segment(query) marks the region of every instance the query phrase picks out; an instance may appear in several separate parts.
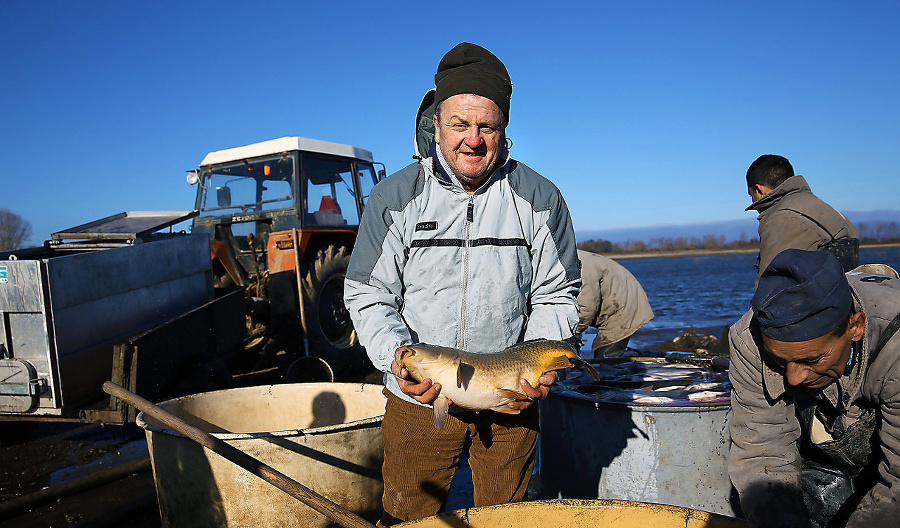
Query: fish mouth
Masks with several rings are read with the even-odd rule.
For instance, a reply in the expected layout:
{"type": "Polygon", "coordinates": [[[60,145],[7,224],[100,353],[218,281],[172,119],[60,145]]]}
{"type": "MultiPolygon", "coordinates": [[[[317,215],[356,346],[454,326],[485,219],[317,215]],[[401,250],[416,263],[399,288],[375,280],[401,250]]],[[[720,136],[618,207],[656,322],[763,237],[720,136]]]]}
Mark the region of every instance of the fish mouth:
{"type": "Polygon", "coordinates": [[[415,351],[409,347],[403,346],[399,348],[399,351],[397,357],[397,362],[399,367],[404,367],[404,361],[405,359],[415,355],[415,351]]]}

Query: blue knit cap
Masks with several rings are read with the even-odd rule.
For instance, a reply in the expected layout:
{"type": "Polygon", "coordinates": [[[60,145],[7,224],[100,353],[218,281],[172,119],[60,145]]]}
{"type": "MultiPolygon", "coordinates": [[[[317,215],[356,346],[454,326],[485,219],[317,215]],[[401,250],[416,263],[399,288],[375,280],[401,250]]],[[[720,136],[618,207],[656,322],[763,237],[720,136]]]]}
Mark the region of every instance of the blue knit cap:
{"type": "Polygon", "coordinates": [[[820,337],[832,331],[847,319],[853,306],[851,291],[838,259],[826,251],[806,251],[790,249],[778,253],[761,275],[757,289],[750,303],[763,335],[774,340],[790,342],[806,341],[820,337]]]}

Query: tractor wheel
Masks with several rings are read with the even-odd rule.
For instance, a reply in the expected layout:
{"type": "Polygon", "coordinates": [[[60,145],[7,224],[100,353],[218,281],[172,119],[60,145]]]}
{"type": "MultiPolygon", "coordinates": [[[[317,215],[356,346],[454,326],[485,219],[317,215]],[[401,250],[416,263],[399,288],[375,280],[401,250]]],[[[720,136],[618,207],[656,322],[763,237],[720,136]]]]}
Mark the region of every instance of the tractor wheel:
{"type": "Polygon", "coordinates": [[[350,253],[347,247],[330,245],[317,251],[314,257],[310,255],[302,264],[302,273],[304,292],[306,326],[312,352],[327,361],[335,371],[340,371],[354,361],[358,351],[349,351],[354,347],[358,349],[358,340],[348,312],[343,301],[344,280],[350,257],[350,253]]]}

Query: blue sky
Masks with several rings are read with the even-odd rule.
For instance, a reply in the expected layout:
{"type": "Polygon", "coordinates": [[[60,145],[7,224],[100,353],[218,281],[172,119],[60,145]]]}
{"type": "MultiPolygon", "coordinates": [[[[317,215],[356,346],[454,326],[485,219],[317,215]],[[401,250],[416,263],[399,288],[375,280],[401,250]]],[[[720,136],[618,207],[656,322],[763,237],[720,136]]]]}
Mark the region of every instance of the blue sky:
{"type": "Polygon", "coordinates": [[[706,222],[750,217],[744,178],[747,166],[761,153],[782,153],[810,183],[815,193],[842,211],[898,209],[900,132],[900,3],[828,1],[696,1],[432,3],[424,2],[176,2],[5,0],[0,4],[0,96],[2,100],[0,204],[32,222],[34,244],[49,238],[50,233],[123,211],[191,209],[194,191],[183,178],[208,152],[294,134],[368,148],[392,173],[412,161],[414,113],[442,55],[461,40],[483,44],[507,64],[514,86],[508,135],[514,142],[513,155],[557,183],[567,200],[577,230],[706,222]]]}

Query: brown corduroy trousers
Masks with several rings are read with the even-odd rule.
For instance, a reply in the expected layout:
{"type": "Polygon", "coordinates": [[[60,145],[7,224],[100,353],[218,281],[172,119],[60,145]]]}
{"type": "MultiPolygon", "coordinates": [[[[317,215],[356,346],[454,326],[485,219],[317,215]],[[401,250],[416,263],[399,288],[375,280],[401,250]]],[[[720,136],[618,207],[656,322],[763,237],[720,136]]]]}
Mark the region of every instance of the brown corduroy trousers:
{"type": "Polygon", "coordinates": [[[377,526],[388,526],[437,514],[446,502],[451,482],[464,448],[468,445],[474,492],[474,503],[476,507],[521,501],[525,495],[534,464],[539,425],[537,404],[517,415],[497,413],[492,411],[451,413],[441,431],[435,429],[432,409],[404,401],[385,390],[387,401],[382,428],[385,458],[383,467],[384,489],[382,518],[377,526]]]}

